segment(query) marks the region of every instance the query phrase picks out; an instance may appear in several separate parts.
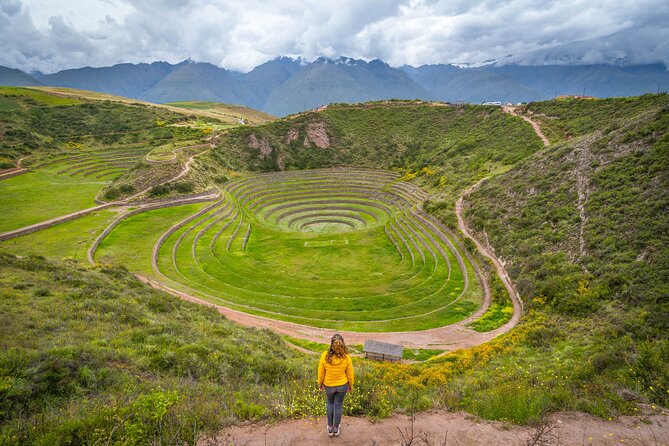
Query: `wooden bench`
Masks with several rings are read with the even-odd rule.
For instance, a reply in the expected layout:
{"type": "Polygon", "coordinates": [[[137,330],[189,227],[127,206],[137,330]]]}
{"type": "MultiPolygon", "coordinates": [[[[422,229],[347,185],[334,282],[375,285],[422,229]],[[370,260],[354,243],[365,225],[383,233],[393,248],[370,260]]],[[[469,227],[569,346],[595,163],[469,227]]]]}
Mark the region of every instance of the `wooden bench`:
{"type": "Polygon", "coordinates": [[[403,353],[403,346],[374,340],[366,340],[363,349],[366,358],[380,361],[399,362],[401,361],[403,353]]]}

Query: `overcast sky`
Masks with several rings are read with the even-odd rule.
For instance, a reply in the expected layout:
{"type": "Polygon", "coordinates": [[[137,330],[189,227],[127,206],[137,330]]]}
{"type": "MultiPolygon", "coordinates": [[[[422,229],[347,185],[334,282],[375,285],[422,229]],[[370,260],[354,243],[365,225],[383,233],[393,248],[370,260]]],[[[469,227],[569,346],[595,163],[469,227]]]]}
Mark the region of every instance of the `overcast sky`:
{"type": "Polygon", "coordinates": [[[529,64],[554,63],[600,63],[620,59],[633,63],[669,62],[669,0],[436,0],[276,0],[0,0],[0,65],[29,71],[38,70],[48,73],[67,68],[86,66],[106,66],[124,62],[148,62],[163,60],[174,63],[190,58],[239,71],[247,71],[259,64],[281,55],[313,59],[320,56],[335,57],[341,55],[369,60],[379,58],[394,66],[439,63],[480,63],[487,60],[529,64]]]}

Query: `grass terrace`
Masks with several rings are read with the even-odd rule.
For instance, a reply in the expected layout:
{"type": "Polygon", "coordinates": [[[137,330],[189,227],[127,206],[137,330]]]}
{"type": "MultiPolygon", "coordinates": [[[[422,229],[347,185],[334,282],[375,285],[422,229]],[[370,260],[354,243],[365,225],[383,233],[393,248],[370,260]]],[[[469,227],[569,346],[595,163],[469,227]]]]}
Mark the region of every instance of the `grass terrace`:
{"type": "Polygon", "coordinates": [[[456,244],[437,224],[420,210],[418,204],[427,195],[415,186],[399,181],[396,172],[364,169],[328,169],[296,172],[260,174],[239,177],[227,183],[221,200],[188,214],[178,209],[165,209],[133,217],[116,228],[99,248],[98,260],[125,264],[181,290],[215,303],[249,313],[313,326],[358,331],[402,331],[433,328],[457,322],[471,316],[481,306],[482,292],[472,266],[456,244]],[[155,223],[159,214],[173,218],[171,225],[159,224],[163,235],[158,239],[155,223]],[[150,221],[153,231],[141,230],[134,227],[150,221]],[[155,253],[153,269],[147,255],[155,253]],[[143,240],[137,244],[131,233],[143,240]]]}

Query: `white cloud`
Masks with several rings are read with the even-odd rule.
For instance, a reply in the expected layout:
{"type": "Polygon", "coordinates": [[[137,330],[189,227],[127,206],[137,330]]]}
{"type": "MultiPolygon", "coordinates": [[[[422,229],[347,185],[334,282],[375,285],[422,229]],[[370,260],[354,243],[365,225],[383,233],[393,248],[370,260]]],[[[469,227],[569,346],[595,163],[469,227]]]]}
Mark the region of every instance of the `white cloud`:
{"type": "Polygon", "coordinates": [[[342,55],[366,59],[381,58],[392,65],[459,62],[480,62],[490,59],[538,63],[558,62],[597,63],[617,58],[633,63],[669,61],[669,4],[664,0],[636,0],[632,3],[613,0],[566,0],[559,2],[544,0],[441,0],[340,0],[336,2],[289,0],[270,2],[259,0],[22,0],[0,0],[0,64],[27,70],[51,71],[84,65],[103,66],[121,62],[179,61],[189,57],[243,72],[279,55],[301,56],[311,60],[322,55],[331,57],[342,55]]]}

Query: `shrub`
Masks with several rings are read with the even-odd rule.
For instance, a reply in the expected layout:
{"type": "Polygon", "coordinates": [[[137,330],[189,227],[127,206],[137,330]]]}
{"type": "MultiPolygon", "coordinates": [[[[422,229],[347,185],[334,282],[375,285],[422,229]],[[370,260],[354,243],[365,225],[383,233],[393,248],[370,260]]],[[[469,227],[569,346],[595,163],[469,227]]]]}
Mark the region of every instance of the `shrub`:
{"type": "Polygon", "coordinates": [[[162,196],[168,194],[170,191],[170,187],[166,185],[162,184],[160,185],[154,186],[149,192],[150,197],[151,196],[162,196]]]}
{"type": "Polygon", "coordinates": [[[189,182],[179,182],[174,185],[174,189],[179,193],[184,194],[193,192],[194,188],[194,187],[193,183],[189,182]]]}

